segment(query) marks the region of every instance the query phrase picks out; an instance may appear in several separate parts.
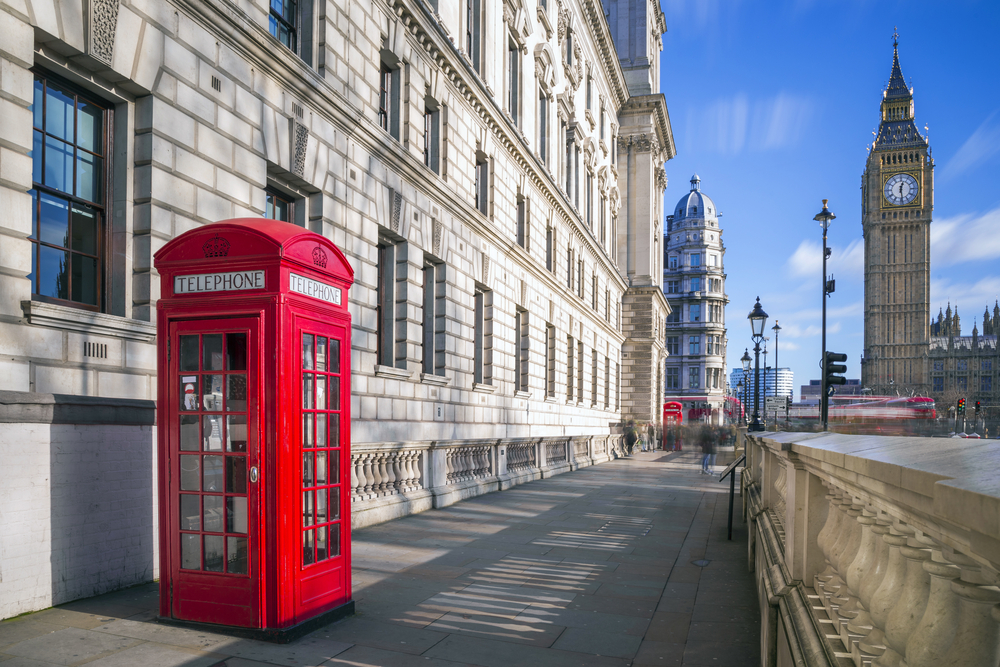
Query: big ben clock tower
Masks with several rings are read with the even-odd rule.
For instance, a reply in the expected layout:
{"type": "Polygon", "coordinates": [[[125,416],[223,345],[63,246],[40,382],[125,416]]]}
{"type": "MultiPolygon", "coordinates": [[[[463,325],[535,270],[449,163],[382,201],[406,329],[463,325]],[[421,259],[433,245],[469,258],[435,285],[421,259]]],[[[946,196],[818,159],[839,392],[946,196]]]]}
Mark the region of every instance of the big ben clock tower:
{"type": "Polygon", "coordinates": [[[930,229],[933,207],[933,162],[928,141],[915,126],[912,89],[908,88],[901,73],[898,55],[898,39],[894,39],[894,55],[891,75],[881,103],[881,121],[862,179],[862,221],[865,244],[864,355],[862,362],[862,385],[879,395],[914,392],[925,395],[929,389],[926,369],[930,329],[929,294],[930,270],[930,229]]]}

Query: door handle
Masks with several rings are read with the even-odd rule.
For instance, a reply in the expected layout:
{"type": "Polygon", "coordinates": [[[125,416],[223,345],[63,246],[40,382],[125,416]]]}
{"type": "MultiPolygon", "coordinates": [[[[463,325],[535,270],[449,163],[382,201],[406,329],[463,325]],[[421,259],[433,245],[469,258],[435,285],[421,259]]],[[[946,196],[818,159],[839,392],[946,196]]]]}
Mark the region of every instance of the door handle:
{"type": "Polygon", "coordinates": [[[251,483],[256,483],[258,480],[258,468],[255,466],[251,466],[249,475],[251,483]]]}

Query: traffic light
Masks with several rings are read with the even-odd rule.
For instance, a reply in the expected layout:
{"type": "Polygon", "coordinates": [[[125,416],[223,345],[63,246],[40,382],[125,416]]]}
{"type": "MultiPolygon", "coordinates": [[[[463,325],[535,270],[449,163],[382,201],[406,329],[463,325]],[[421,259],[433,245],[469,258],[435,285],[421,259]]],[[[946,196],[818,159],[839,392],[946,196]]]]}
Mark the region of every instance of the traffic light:
{"type": "Polygon", "coordinates": [[[957,415],[961,415],[965,413],[966,402],[966,398],[959,398],[957,406],[957,415]]]}
{"type": "Polygon", "coordinates": [[[837,362],[846,362],[847,355],[842,353],[831,352],[827,351],[824,366],[824,374],[827,386],[847,384],[846,378],[841,375],[836,375],[839,373],[846,373],[847,369],[846,365],[837,362]]]}
{"type": "Polygon", "coordinates": [[[981,402],[977,400],[974,406],[975,414],[978,416],[980,412],[981,408],[981,402]]]}

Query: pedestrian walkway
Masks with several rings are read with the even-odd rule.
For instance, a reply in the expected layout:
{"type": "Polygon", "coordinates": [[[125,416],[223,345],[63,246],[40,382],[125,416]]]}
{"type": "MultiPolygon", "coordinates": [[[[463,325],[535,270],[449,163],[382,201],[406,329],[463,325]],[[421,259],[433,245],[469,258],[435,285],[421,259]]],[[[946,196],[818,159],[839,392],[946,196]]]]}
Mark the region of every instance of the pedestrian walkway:
{"type": "Polygon", "coordinates": [[[456,505],[356,531],[353,537],[355,615],[288,645],[276,645],[155,623],[158,588],[151,584],[83,600],[0,623],[0,667],[79,665],[173,667],[359,666],[400,667],[606,666],[646,665],[700,667],[759,666],[759,611],[753,580],[746,568],[746,527],[736,498],[733,541],[726,541],[729,484],[700,474],[700,454],[650,452],[464,501],[456,505]]]}

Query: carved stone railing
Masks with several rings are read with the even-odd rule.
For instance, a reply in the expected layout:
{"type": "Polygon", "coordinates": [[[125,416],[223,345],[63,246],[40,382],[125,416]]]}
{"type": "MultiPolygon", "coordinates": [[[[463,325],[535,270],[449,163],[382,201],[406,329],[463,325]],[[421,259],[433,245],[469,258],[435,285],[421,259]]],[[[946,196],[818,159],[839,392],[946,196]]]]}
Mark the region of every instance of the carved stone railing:
{"type": "Polygon", "coordinates": [[[1000,456],[1000,442],[966,440],[789,433],[768,433],[746,437],[747,464],[742,480],[745,513],[749,521],[749,566],[756,574],[762,607],[762,665],[820,665],[892,667],[998,666],[1000,659],[1000,484],[996,471],[1000,456]]]}
{"type": "Polygon", "coordinates": [[[612,436],[560,437],[502,440],[477,440],[419,443],[356,444],[352,447],[350,472],[351,476],[352,525],[357,528],[437,507],[443,507],[463,499],[610,460],[608,441],[612,436]],[[604,451],[591,455],[589,445],[591,441],[599,443],[604,451]]]}

